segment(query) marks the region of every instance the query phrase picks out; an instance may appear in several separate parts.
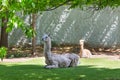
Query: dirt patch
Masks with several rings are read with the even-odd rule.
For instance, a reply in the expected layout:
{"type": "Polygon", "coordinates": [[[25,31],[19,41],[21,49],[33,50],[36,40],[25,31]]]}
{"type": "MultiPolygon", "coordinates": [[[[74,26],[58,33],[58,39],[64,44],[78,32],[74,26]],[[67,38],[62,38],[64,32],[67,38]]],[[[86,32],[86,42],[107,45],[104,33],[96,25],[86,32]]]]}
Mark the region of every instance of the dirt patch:
{"type": "Polygon", "coordinates": [[[112,60],[120,60],[120,56],[118,55],[110,55],[102,54],[100,55],[92,55],[92,58],[104,58],[112,60]]]}
{"type": "Polygon", "coordinates": [[[97,55],[92,55],[92,58],[106,58],[112,60],[120,60],[120,53],[116,53],[108,52],[96,52],[97,55]]]}
{"type": "MultiPolygon", "coordinates": [[[[8,59],[4,59],[3,62],[23,62],[28,61],[33,59],[35,58],[31,58],[27,57],[28,58],[16,58],[8,59]]],[[[1,60],[0,62],[2,62],[1,60]]]]}
{"type": "MultiPolygon", "coordinates": [[[[104,53],[97,55],[92,55],[91,59],[92,58],[104,58],[112,60],[119,60],[120,62],[120,55],[116,54],[112,55],[102,54],[104,53]]],[[[28,61],[39,57],[31,57],[33,58],[28,57],[26,58],[16,58],[8,59],[4,59],[3,62],[23,62],[28,61]]],[[[1,61],[0,60],[0,62],[1,62],[1,61]]]]}

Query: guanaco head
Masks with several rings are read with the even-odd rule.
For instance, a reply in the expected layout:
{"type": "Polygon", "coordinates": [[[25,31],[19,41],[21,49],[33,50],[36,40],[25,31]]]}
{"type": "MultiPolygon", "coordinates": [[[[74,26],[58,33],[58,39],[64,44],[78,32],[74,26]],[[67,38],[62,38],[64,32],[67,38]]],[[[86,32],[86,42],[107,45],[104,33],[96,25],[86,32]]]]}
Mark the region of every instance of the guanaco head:
{"type": "Polygon", "coordinates": [[[79,41],[80,45],[84,45],[84,40],[81,40],[79,41]]]}
{"type": "Polygon", "coordinates": [[[47,34],[45,34],[42,36],[42,40],[46,42],[48,42],[50,40],[50,36],[47,34]]]}

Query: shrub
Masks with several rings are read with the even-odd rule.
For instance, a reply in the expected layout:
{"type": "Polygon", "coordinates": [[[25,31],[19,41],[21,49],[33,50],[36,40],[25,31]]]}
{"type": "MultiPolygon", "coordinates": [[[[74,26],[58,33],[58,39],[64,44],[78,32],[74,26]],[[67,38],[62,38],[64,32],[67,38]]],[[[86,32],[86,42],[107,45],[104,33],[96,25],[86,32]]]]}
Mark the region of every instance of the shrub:
{"type": "Polygon", "coordinates": [[[2,59],[6,56],[7,52],[7,48],[5,47],[1,47],[0,50],[0,57],[2,62],[4,60],[2,59]]]}

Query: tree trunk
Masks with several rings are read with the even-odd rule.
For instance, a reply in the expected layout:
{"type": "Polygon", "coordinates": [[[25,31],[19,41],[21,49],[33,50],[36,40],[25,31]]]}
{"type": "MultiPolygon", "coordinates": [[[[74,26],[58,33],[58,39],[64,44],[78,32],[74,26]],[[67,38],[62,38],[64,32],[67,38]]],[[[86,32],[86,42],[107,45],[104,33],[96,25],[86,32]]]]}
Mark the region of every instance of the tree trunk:
{"type": "Polygon", "coordinates": [[[0,47],[3,46],[8,48],[8,33],[6,31],[8,19],[4,17],[3,16],[2,21],[1,33],[1,37],[0,40],[1,38],[0,43],[0,47]]]}
{"type": "MultiPolygon", "coordinates": [[[[36,49],[36,38],[37,37],[33,36],[32,41],[32,55],[35,55],[36,49]]],[[[34,31],[36,31],[36,14],[32,14],[32,21],[31,25],[34,31]]]]}
{"type": "MultiPolygon", "coordinates": [[[[1,25],[0,27],[0,44],[1,42],[1,25]]],[[[1,47],[1,43],[0,45],[1,47]]],[[[2,22],[2,21],[1,20],[1,22],[2,22]]]]}

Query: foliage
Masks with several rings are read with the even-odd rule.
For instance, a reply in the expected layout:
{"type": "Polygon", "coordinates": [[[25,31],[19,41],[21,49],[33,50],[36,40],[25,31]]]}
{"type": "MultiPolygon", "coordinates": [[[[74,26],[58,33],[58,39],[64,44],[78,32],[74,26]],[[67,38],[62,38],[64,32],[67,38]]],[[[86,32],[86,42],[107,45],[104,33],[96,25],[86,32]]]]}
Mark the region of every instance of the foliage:
{"type": "Polygon", "coordinates": [[[44,62],[44,58],[34,58],[36,59],[29,60],[25,62],[20,62],[8,63],[2,62],[4,63],[0,63],[0,72],[1,70],[0,77],[1,75],[0,79],[3,80],[119,80],[120,78],[119,73],[120,75],[120,70],[119,65],[120,67],[120,62],[115,60],[110,60],[102,58],[98,59],[99,58],[93,59],[95,58],[87,59],[81,59],[81,63],[78,67],[70,68],[66,68],[50,69],[45,69],[43,68],[45,64],[44,62]]]}
{"type": "Polygon", "coordinates": [[[102,9],[106,7],[109,7],[114,8],[120,6],[120,1],[118,0],[71,0],[71,7],[74,8],[78,6],[78,7],[82,8],[86,7],[95,9],[96,10],[102,9]]]}
{"type": "Polygon", "coordinates": [[[1,47],[0,50],[0,57],[2,62],[4,60],[2,59],[6,56],[7,52],[7,48],[3,47],[1,47]]]}
{"type": "Polygon", "coordinates": [[[69,5],[71,9],[72,8],[79,7],[83,9],[86,8],[84,7],[91,8],[97,10],[104,8],[108,6],[112,7],[113,8],[118,7],[120,5],[120,1],[118,0],[0,0],[0,18],[5,17],[7,17],[9,19],[7,31],[8,32],[12,31],[12,30],[14,27],[19,28],[21,28],[25,34],[29,36],[29,37],[32,36],[34,36],[30,34],[35,32],[31,30],[33,29],[31,29],[29,30],[30,27],[27,26],[27,29],[23,20],[24,19],[22,19],[16,15],[17,12],[21,12],[25,15],[35,13],[42,11],[48,11],[53,10],[63,5],[69,5]],[[6,14],[6,11],[8,16],[6,16],[5,12],[6,14]]]}
{"type": "MultiPolygon", "coordinates": [[[[26,15],[28,14],[25,12],[27,12],[26,5],[23,5],[26,3],[22,3],[18,1],[14,0],[8,0],[10,1],[6,0],[2,0],[0,3],[0,18],[5,17],[9,18],[8,19],[8,26],[6,30],[6,32],[10,32],[15,28],[19,28],[23,30],[24,34],[26,34],[27,37],[30,37],[35,36],[35,32],[30,26],[26,25],[26,24],[22,18],[17,15],[18,12],[22,12],[27,14],[23,14],[26,15]],[[6,13],[7,11],[7,15],[6,13]],[[22,6],[24,7],[21,7],[22,6]]],[[[25,2],[23,0],[21,1],[25,2]]]]}

